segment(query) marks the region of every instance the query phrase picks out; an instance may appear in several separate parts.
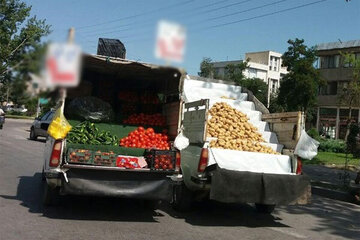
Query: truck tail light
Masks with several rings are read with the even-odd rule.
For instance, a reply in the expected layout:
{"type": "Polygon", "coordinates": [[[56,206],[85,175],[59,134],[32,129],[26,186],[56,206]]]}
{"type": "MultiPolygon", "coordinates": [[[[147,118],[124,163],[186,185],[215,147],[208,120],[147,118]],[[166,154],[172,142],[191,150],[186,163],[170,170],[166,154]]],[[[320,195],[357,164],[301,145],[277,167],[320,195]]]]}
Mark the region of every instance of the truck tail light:
{"type": "Polygon", "coordinates": [[[298,175],[302,174],[302,162],[300,157],[297,157],[297,163],[296,174],[298,175]]]}
{"type": "Polygon", "coordinates": [[[175,171],[179,172],[181,168],[180,169],[181,165],[181,156],[180,151],[177,151],[176,154],[176,158],[175,171]]]}
{"type": "Polygon", "coordinates": [[[204,172],[205,168],[207,167],[208,161],[208,148],[202,148],[202,149],[199,162],[198,168],[198,172],[204,172]]]}
{"type": "Polygon", "coordinates": [[[62,141],[60,140],[58,140],[54,143],[50,159],[49,164],[50,167],[55,167],[59,166],[60,162],[61,153],[62,147],[62,141]]]}

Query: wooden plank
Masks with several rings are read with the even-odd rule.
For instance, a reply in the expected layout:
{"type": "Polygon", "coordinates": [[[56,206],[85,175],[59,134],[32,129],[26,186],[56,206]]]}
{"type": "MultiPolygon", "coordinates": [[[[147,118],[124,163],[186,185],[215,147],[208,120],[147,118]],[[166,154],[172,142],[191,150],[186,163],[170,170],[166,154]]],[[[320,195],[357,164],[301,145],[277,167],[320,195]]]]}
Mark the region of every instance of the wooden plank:
{"type": "Polygon", "coordinates": [[[272,119],[262,119],[262,120],[267,122],[270,123],[295,123],[295,125],[298,121],[298,119],[296,118],[290,117],[292,118],[288,117],[290,118],[282,118],[274,119],[276,118],[272,119]]]}
{"type": "Polygon", "coordinates": [[[263,114],[262,117],[264,119],[281,118],[296,117],[297,119],[299,112],[285,112],[283,113],[279,113],[263,114]]]}

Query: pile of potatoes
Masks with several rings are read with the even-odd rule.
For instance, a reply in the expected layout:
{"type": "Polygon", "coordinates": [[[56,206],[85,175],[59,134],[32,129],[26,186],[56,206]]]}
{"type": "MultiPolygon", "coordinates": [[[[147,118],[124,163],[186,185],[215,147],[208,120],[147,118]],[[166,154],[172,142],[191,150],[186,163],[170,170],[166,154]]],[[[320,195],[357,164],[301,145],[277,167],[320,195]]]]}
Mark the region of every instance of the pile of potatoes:
{"type": "Polygon", "coordinates": [[[207,126],[207,133],[208,137],[213,137],[218,139],[210,141],[210,147],[215,148],[229,149],[243,151],[258,152],[274,154],[279,154],[271,148],[266,146],[261,145],[260,142],[265,142],[261,135],[257,130],[258,129],[248,122],[249,118],[243,113],[233,108],[229,104],[222,102],[220,102],[213,105],[209,112],[211,116],[207,126]]]}

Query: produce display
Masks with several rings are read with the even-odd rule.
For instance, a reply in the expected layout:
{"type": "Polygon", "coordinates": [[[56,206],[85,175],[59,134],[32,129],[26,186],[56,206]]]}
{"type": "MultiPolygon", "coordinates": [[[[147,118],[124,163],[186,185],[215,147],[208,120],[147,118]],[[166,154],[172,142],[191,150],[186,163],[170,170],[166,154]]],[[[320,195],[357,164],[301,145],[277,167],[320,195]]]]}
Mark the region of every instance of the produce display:
{"type": "Polygon", "coordinates": [[[92,151],[83,149],[70,149],[69,158],[69,162],[76,163],[91,163],[92,161],[92,151]]]}
{"type": "Polygon", "coordinates": [[[70,143],[90,144],[93,145],[114,145],[114,146],[118,145],[118,141],[117,137],[113,135],[108,131],[99,131],[99,129],[94,125],[96,124],[86,121],[85,121],[72,128],[72,130],[68,133],[67,140],[70,143]]]}
{"type": "Polygon", "coordinates": [[[163,154],[165,155],[156,155],[154,161],[154,165],[152,166],[156,169],[168,170],[172,170],[174,168],[173,164],[172,157],[171,155],[167,155],[163,154]]]}
{"type": "Polygon", "coordinates": [[[110,151],[111,152],[106,152],[96,151],[94,154],[94,164],[97,165],[110,166],[115,165],[116,159],[116,155],[114,152],[110,151]]]}
{"type": "Polygon", "coordinates": [[[170,144],[168,140],[168,136],[164,130],[163,133],[155,133],[154,129],[153,128],[149,128],[145,129],[142,127],[138,127],[137,129],[129,133],[128,136],[121,139],[119,145],[124,147],[143,148],[150,149],[169,150],[170,148],[170,144]]]}
{"type": "Polygon", "coordinates": [[[160,114],[147,114],[142,113],[138,114],[133,114],[123,121],[123,123],[128,124],[137,125],[141,125],[160,126],[164,126],[166,125],[166,121],[165,117],[160,114]]]}
{"type": "Polygon", "coordinates": [[[119,155],[118,157],[117,155],[116,166],[119,167],[123,167],[129,169],[142,168],[147,166],[147,164],[144,158],[145,157],[141,157],[123,156],[119,155]]]}
{"type": "Polygon", "coordinates": [[[233,108],[229,104],[222,102],[213,105],[209,112],[211,117],[208,121],[207,133],[209,137],[213,137],[218,139],[210,141],[210,147],[216,148],[237,150],[242,151],[258,152],[274,154],[279,154],[271,148],[266,146],[262,146],[261,142],[265,142],[261,135],[257,130],[258,129],[248,122],[249,118],[243,113],[233,108]]]}

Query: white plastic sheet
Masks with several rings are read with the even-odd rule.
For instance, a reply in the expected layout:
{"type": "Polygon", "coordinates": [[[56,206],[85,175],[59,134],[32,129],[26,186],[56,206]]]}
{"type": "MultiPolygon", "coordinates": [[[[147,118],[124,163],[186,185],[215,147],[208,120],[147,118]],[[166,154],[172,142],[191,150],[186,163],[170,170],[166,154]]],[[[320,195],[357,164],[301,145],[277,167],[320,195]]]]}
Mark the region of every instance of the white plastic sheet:
{"type": "Polygon", "coordinates": [[[301,158],[310,160],[316,156],[317,154],[317,150],[320,144],[319,142],[312,138],[307,134],[305,130],[302,130],[301,133],[299,140],[295,148],[294,154],[295,154],[301,157],[301,158]]]}
{"type": "Polygon", "coordinates": [[[217,163],[219,167],[230,170],[241,171],[246,171],[258,173],[281,174],[288,174],[292,175],[291,168],[291,160],[289,156],[285,155],[280,155],[260,153],[241,151],[222,149],[211,148],[209,155],[209,165],[217,163]]]}

